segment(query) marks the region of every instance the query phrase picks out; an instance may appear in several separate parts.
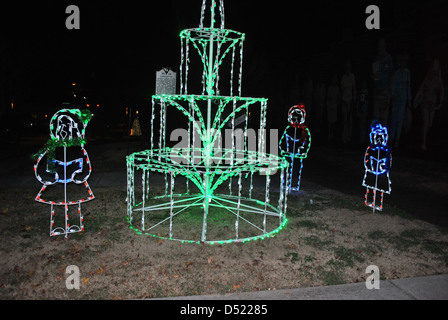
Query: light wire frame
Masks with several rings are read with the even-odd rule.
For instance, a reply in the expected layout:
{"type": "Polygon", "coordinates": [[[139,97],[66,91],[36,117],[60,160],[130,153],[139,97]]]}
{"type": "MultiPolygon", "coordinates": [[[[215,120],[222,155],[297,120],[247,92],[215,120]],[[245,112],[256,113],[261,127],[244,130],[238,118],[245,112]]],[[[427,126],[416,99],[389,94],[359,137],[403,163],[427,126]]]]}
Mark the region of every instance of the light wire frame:
{"type": "Polygon", "coordinates": [[[289,163],[282,157],[266,153],[266,129],[267,99],[241,97],[243,45],[245,34],[224,28],[224,1],[219,1],[220,28],[215,28],[217,0],[202,1],[200,28],[186,29],[180,33],[181,42],[180,95],[153,95],[150,122],[150,149],[127,155],[127,218],[132,229],[139,233],[163,239],[177,240],[183,242],[216,243],[244,242],[274,236],[286,225],[287,191],[282,189],[284,174],[288,175],[289,163]],[[197,95],[188,93],[190,73],[190,55],[191,47],[196,49],[202,64],[202,93],[197,95]],[[186,121],[187,140],[182,146],[169,147],[166,140],[168,119],[178,120],[183,117],[186,121]],[[227,97],[221,94],[220,70],[225,58],[231,56],[227,97]],[[258,127],[259,136],[256,151],[248,137],[249,122],[255,121],[251,113],[259,115],[258,127]],[[226,129],[230,131],[231,144],[226,148],[215,148],[226,129]],[[271,185],[275,180],[273,174],[281,171],[278,192],[271,191],[271,185]],[[237,145],[237,118],[243,123],[241,143],[237,145]],[[207,3],[210,3],[210,27],[204,28],[207,3]],[[221,190],[224,182],[228,182],[228,193],[221,190]],[[157,183],[163,186],[159,191],[156,187],[157,183]],[[239,66],[238,77],[234,72],[239,66]],[[274,195],[279,198],[273,202],[274,195]],[[237,86],[237,95],[233,95],[237,86]]]}

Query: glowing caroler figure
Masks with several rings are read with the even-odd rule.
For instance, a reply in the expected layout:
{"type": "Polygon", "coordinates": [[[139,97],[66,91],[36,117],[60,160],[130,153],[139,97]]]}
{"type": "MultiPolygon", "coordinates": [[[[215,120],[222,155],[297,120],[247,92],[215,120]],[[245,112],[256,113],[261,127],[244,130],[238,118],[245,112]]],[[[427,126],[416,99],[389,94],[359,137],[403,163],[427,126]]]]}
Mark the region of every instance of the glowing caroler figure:
{"type": "Polygon", "coordinates": [[[382,126],[380,122],[374,120],[371,125],[370,139],[371,143],[367,148],[364,159],[365,173],[362,185],[366,187],[365,204],[373,209],[373,213],[376,210],[382,211],[383,207],[383,199],[384,193],[391,194],[391,183],[389,174],[392,163],[392,156],[390,147],[387,146],[388,136],[387,128],[382,126]],[[380,193],[380,205],[376,205],[378,193],[380,193]]]}
{"type": "Polygon", "coordinates": [[[303,166],[303,160],[307,157],[311,144],[311,135],[309,130],[305,123],[306,114],[305,105],[302,103],[295,106],[291,107],[288,113],[288,120],[289,124],[286,128],[280,140],[279,146],[281,155],[287,158],[290,162],[289,179],[284,179],[285,183],[288,183],[289,191],[300,191],[300,186],[301,174],[303,166]]]}
{"type": "Polygon", "coordinates": [[[94,195],[87,181],[91,173],[92,169],[89,157],[84,147],[86,142],[85,135],[85,129],[92,116],[89,110],[85,110],[81,111],[77,109],[62,109],[53,116],[50,122],[50,139],[38,154],[37,162],[34,166],[35,176],[43,185],[35,199],[36,201],[50,205],[51,209],[50,226],[50,236],[61,235],[79,232],[84,230],[83,220],[83,216],[81,212],[81,204],[94,199],[94,195]],[[65,222],[64,226],[55,227],[55,207],[60,206],[64,207],[65,222]],[[71,219],[69,219],[69,206],[74,206],[77,205],[77,212],[79,215],[79,224],[71,224],[71,219]],[[45,161],[41,160],[46,157],[45,161]],[[59,186],[63,186],[63,190],[59,186]],[[70,190],[70,198],[68,195],[70,190]]]}

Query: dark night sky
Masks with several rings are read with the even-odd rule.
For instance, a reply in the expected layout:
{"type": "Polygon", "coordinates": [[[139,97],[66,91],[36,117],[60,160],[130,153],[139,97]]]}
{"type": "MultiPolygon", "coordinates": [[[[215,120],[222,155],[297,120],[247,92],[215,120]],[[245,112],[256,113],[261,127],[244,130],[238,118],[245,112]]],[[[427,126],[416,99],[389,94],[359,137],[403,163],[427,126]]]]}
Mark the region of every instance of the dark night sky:
{"type": "MultiPolygon", "coordinates": [[[[148,100],[155,90],[155,71],[165,66],[171,67],[177,72],[180,61],[179,31],[199,25],[201,0],[128,1],[46,1],[37,2],[17,1],[1,10],[2,36],[1,58],[4,93],[3,102],[12,98],[25,105],[47,103],[57,109],[69,90],[72,81],[93,88],[102,102],[111,106],[148,100]],[[65,26],[65,8],[70,4],[78,4],[81,14],[81,30],[67,30],[65,26]]],[[[226,28],[246,33],[244,61],[244,72],[243,95],[247,94],[270,98],[270,92],[258,92],[263,88],[268,88],[273,80],[270,76],[277,69],[287,69],[282,73],[294,73],[298,62],[310,56],[329,50],[331,44],[341,42],[342,30],[350,30],[351,37],[360,37],[377,32],[365,29],[365,7],[370,4],[377,4],[381,10],[381,30],[393,28],[398,5],[407,1],[329,1],[317,0],[308,2],[279,0],[275,1],[227,0],[225,4],[226,28]]],[[[376,50],[376,42],[368,49],[373,57],[376,50]]]]}

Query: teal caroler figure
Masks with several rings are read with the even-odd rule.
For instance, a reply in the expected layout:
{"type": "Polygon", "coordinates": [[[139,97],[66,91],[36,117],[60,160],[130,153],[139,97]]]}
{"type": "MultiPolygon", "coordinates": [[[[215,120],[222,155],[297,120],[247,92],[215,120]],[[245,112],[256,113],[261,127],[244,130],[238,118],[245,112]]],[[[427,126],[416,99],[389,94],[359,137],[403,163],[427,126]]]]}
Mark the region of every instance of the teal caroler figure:
{"type": "Polygon", "coordinates": [[[391,148],[387,145],[388,137],[388,132],[387,128],[382,126],[380,122],[374,120],[371,125],[370,139],[371,143],[368,147],[365,153],[364,160],[365,173],[362,185],[366,187],[365,204],[373,209],[373,211],[377,210],[382,211],[383,207],[383,199],[384,193],[390,194],[391,190],[390,169],[392,165],[392,153],[391,148]],[[376,205],[378,194],[380,195],[380,205],[376,205]]]}
{"type": "MultiPolygon", "coordinates": [[[[286,157],[290,163],[289,171],[287,177],[284,181],[288,184],[289,191],[300,191],[300,183],[303,166],[303,159],[307,158],[311,143],[311,134],[305,122],[306,116],[306,109],[305,104],[301,103],[292,107],[291,107],[288,113],[288,120],[289,124],[284,131],[279,143],[280,152],[281,156],[286,157]]],[[[283,184],[283,188],[287,187],[283,184]]]]}

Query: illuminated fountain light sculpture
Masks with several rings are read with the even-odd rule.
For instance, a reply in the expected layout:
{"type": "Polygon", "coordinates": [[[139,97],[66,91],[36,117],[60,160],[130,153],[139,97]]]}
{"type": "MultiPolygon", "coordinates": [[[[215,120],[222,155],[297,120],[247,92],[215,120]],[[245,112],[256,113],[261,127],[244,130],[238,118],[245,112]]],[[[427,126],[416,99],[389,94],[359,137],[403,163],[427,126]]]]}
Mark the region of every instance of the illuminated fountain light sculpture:
{"type": "Polygon", "coordinates": [[[290,108],[288,115],[288,120],[289,124],[286,128],[280,140],[279,146],[281,154],[289,160],[290,166],[289,179],[285,179],[285,184],[283,188],[287,187],[291,191],[299,191],[300,189],[301,174],[303,167],[303,161],[308,155],[311,144],[311,135],[309,130],[305,123],[306,113],[306,109],[304,104],[300,104],[290,108]]]}
{"type": "Polygon", "coordinates": [[[212,243],[243,242],[271,236],[280,231],[286,223],[287,192],[279,187],[278,199],[273,200],[274,192],[270,192],[271,178],[276,171],[281,171],[280,181],[288,169],[288,163],[283,157],[265,153],[265,136],[267,99],[241,97],[243,45],[245,34],[224,28],[224,2],[219,0],[219,16],[216,12],[217,0],[203,0],[199,28],[183,30],[180,34],[181,42],[180,95],[153,95],[152,102],[150,149],[127,156],[127,217],[132,229],[140,233],[164,239],[176,240],[184,242],[212,243]],[[190,55],[193,50],[197,51],[202,67],[202,75],[197,77],[197,89],[202,88],[202,94],[190,94],[188,90],[193,73],[189,65],[197,56],[190,55]],[[182,141],[170,148],[166,138],[167,127],[173,123],[183,134],[182,141]],[[258,140],[248,133],[248,123],[256,122],[259,135],[258,140]],[[165,193],[157,194],[156,181],[164,181],[165,193]],[[206,11],[210,12],[210,27],[204,27],[206,11]],[[225,148],[219,147],[225,130],[226,143],[225,148]],[[222,192],[224,182],[228,182],[228,191],[222,192]],[[241,122],[244,128],[234,129],[241,122]],[[259,116],[259,122],[254,120],[255,114],[259,116]],[[186,188],[181,193],[174,191],[179,189],[186,188]]]}
{"type": "Polygon", "coordinates": [[[389,174],[392,163],[392,156],[390,147],[387,146],[388,136],[387,128],[382,126],[378,121],[373,121],[371,125],[370,139],[371,143],[367,148],[364,159],[365,173],[362,185],[366,187],[365,204],[373,209],[373,213],[376,210],[382,211],[383,207],[383,199],[384,193],[391,194],[391,183],[389,174]],[[380,206],[376,204],[378,191],[380,194],[380,206]]]}
{"type": "Polygon", "coordinates": [[[81,210],[81,204],[94,199],[93,193],[87,181],[91,173],[92,169],[88,154],[84,147],[86,142],[85,135],[85,129],[92,116],[91,111],[81,111],[77,109],[62,109],[53,116],[50,122],[50,138],[43,149],[37,153],[37,162],[34,166],[35,176],[43,185],[35,199],[38,202],[50,205],[50,236],[61,235],[67,235],[71,233],[79,232],[84,230],[83,217],[81,210]],[[55,226],[56,213],[54,209],[59,206],[63,206],[64,210],[64,226],[55,226]],[[79,216],[79,224],[71,224],[69,217],[69,206],[77,206],[76,212],[79,216]],[[69,199],[68,188],[70,187],[72,193],[69,199]],[[68,152],[72,157],[68,160],[68,152]],[[71,188],[74,185],[80,188],[71,188]],[[63,188],[58,188],[61,184],[63,188]]]}

